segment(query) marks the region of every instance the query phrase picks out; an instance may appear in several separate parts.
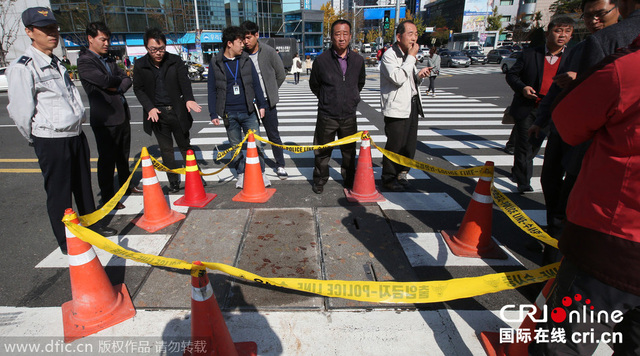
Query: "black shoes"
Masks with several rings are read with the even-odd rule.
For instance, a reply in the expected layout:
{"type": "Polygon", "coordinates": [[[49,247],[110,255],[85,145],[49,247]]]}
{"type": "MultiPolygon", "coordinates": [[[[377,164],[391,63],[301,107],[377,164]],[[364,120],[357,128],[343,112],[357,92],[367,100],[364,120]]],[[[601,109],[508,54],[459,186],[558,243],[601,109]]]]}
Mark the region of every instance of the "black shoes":
{"type": "Polygon", "coordinates": [[[406,188],[410,186],[410,184],[407,177],[407,172],[400,172],[397,176],[397,181],[402,187],[406,188]]]}
{"type": "Polygon", "coordinates": [[[324,189],[323,185],[321,185],[313,184],[312,187],[313,192],[317,194],[322,194],[324,189]]]}
{"type": "Polygon", "coordinates": [[[169,188],[169,192],[171,193],[175,193],[179,192],[180,188],[180,183],[178,182],[171,182],[169,188]]]}
{"type": "Polygon", "coordinates": [[[406,189],[403,186],[398,183],[398,181],[394,180],[390,181],[385,183],[383,183],[383,187],[387,190],[394,192],[402,192],[406,189]]]}
{"type": "Polygon", "coordinates": [[[114,236],[118,234],[118,230],[105,226],[99,225],[95,225],[90,228],[95,232],[98,233],[105,237],[114,236]]]}
{"type": "Polygon", "coordinates": [[[143,193],[143,189],[142,187],[134,186],[129,188],[129,193],[137,194],[141,194],[143,193]]]}
{"type": "Polygon", "coordinates": [[[514,153],[514,147],[506,147],[502,150],[506,153],[510,155],[513,155],[514,153]]]}
{"type": "Polygon", "coordinates": [[[532,186],[528,184],[524,185],[520,185],[520,183],[517,188],[517,189],[520,194],[524,194],[526,192],[532,192],[535,190],[531,187],[532,186]]]}

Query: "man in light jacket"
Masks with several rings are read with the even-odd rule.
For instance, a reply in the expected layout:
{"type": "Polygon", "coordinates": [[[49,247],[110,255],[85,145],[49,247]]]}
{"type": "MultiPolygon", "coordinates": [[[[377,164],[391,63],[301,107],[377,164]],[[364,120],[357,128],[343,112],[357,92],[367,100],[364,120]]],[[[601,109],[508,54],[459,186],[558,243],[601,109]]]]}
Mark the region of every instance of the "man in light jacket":
{"type": "MultiPolygon", "coordinates": [[[[409,158],[414,158],[417,140],[418,115],[423,116],[420,93],[418,89],[422,79],[430,75],[430,68],[426,67],[420,70],[416,69],[416,56],[419,50],[417,29],[413,21],[402,21],[397,28],[397,41],[382,57],[380,86],[382,111],[385,123],[385,134],[387,138],[385,149],[409,158]]],[[[409,184],[407,178],[408,168],[393,162],[385,156],[383,160],[382,182],[384,187],[392,191],[403,191],[409,184]]]]}
{"type": "MultiPolygon", "coordinates": [[[[259,28],[254,22],[246,21],[240,26],[244,33],[244,51],[248,53],[253,63],[259,77],[261,87],[268,104],[266,108],[266,112],[262,121],[269,140],[274,143],[282,145],[282,141],[279,135],[277,110],[276,105],[279,101],[279,97],[278,90],[285,81],[286,75],[282,60],[275,50],[270,46],[263,43],[259,43],[259,28]]],[[[272,149],[277,168],[276,169],[277,177],[283,180],[289,178],[285,168],[285,162],[282,148],[274,145],[272,149]]]]}

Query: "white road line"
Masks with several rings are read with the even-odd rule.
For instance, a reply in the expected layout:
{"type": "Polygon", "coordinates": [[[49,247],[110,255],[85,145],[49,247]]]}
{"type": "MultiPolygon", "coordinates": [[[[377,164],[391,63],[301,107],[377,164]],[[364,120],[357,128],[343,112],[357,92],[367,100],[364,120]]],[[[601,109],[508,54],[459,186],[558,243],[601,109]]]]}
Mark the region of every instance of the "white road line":
{"type": "MultiPolygon", "coordinates": [[[[440,233],[434,232],[423,232],[417,233],[414,232],[410,233],[396,233],[399,241],[412,267],[433,266],[442,266],[446,267],[461,266],[469,267],[492,266],[522,266],[521,262],[506,248],[493,237],[494,242],[506,253],[508,259],[488,259],[460,257],[453,254],[440,233]]],[[[451,228],[454,232],[458,230],[455,226],[451,228]]]]}
{"type": "MultiPolygon", "coordinates": [[[[105,237],[109,240],[123,247],[133,251],[145,253],[153,255],[159,255],[169,239],[171,238],[171,235],[156,235],[152,234],[146,235],[132,235],[128,234],[123,236],[117,236],[105,237]]],[[[148,266],[148,264],[142,263],[127,259],[121,258],[99,248],[93,248],[103,266],[148,266]]],[[[39,268],[65,268],[69,267],[68,257],[62,254],[59,249],[56,249],[34,267],[39,268]]]]}
{"type": "Polygon", "coordinates": [[[398,210],[431,211],[465,211],[455,200],[445,193],[410,193],[404,192],[400,193],[384,192],[383,195],[388,201],[378,203],[381,209],[386,210],[398,210]]]}

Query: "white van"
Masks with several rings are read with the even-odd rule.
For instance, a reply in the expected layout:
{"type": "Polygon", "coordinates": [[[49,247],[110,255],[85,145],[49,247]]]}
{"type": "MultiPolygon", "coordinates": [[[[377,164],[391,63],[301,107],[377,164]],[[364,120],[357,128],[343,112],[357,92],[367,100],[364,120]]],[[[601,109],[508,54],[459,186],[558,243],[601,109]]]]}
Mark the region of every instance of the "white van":
{"type": "Polygon", "coordinates": [[[371,45],[368,43],[364,43],[362,49],[363,53],[371,53],[371,45]]]}

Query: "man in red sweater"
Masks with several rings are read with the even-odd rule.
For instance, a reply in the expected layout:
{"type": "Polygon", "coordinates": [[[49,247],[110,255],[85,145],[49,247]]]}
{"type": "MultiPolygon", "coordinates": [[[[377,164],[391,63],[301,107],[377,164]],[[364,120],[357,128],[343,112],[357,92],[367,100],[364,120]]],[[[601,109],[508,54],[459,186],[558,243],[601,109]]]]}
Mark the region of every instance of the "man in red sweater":
{"type": "Polygon", "coordinates": [[[535,110],[539,103],[545,95],[553,82],[553,76],[568,70],[565,66],[567,55],[565,48],[572,35],[574,22],[570,17],[562,16],[550,21],[548,28],[545,46],[525,50],[521,56],[506,75],[506,81],[514,91],[514,96],[510,108],[510,113],[514,118],[515,124],[514,128],[515,136],[514,164],[512,170],[512,178],[517,184],[517,188],[520,193],[533,191],[530,182],[533,172],[533,159],[539,150],[542,140],[530,141],[527,131],[535,120],[535,110]]]}

